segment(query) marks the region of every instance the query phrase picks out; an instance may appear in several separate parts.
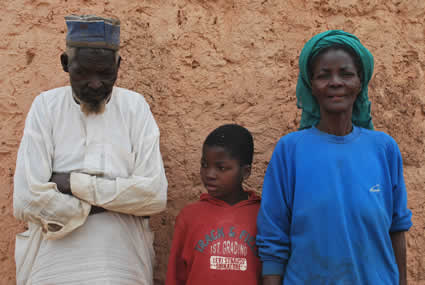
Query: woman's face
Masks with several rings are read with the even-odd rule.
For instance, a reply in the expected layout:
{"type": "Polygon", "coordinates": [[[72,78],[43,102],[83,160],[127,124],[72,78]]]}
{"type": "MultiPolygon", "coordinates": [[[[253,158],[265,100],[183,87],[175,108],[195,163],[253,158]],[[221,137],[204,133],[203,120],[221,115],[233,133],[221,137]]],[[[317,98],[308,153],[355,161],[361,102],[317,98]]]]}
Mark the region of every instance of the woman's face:
{"type": "Polygon", "coordinates": [[[353,59],[351,55],[342,49],[331,49],[319,55],[312,67],[312,76],[311,83],[313,96],[315,96],[320,106],[321,114],[324,112],[329,113],[334,113],[351,112],[356,99],[361,90],[361,81],[353,59]]]}

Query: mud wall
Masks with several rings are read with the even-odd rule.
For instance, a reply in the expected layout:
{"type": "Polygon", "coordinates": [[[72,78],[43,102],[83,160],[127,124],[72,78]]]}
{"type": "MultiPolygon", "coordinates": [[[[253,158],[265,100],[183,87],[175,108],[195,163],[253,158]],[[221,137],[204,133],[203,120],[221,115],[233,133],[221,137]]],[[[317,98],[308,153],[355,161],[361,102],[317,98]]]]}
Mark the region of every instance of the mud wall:
{"type": "Polygon", "coordinates": [[[67,84],[67,76],[60,68],[59,57],[64,48],[66,29],[63,17],[68,14],[99,14],[107,16],[115,15],[122,20],[121,66],[118,85],[144,94],[150,105],[161,130],[161,147],[169,181],[169,200],[166,212],[152,218],[152,226],[156,233],[155,245],[157,257],[155,284],[163,284],[175,216],[184,205],[197,199],[203,188],[198,174],[201,142],[210,131],[222,123],[236,122],[249,128],[255,136],[255,162],[252,176],[248,181],[249,186],[260,192],[263,176],[274,146],[279,137],[296,129],[301,113],[295,108],[295,92],[298,55],[304,43],[313,35],[324,30],[338,28],[356,34],[375,56],[375,72],[369,88],[375,127],[395,137],[403,153],[410,206],[414,214],[414,226],[408,236],[408,275],[410,284],[425,284],[425,167],[424,163],[425,99],[425,27],[423,21],[425,14],[425,2],[421,0],[285,0],[248,0],[244,1],[222,0],[153,0],[147,1],[119,0],[17,0],[13,1],[1,0],[0,5],[0,59],[3,66],[0,70],[0,226],[0,284],[14,284],[14,235],[25,227],[12,217],[12,183],[17,149],[22,133],[26,114],[34,97],[42,91],[67,84]]]}

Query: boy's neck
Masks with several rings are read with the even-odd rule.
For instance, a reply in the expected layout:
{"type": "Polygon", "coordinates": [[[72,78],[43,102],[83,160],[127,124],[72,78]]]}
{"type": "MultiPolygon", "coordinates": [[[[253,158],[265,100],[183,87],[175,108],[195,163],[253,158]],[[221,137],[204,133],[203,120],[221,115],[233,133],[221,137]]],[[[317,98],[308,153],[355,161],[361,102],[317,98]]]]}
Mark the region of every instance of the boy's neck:
{"type": "Polygon", "coordinates": [[[229,204],[230,205],[234,205],[244,200],[247,200],[249,198],[249,194],[241,188],[241,191],[237,192],[237,195],[236,195],[229,197],[225,200],[222,200],[225,202],[229,204]]]}

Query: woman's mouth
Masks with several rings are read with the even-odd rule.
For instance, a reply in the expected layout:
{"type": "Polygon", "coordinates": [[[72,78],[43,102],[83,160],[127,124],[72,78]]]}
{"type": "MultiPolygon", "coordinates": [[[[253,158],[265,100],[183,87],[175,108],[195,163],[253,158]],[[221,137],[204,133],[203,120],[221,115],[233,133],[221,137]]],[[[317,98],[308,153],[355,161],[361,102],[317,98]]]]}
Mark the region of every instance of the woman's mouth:
{"type": "Polygon", "coordinates": [[[343,100],[345,96],[343,95],[335,95],[331,96],[327,96],[329,99],[337,101],[342,100],[343,100]]]}

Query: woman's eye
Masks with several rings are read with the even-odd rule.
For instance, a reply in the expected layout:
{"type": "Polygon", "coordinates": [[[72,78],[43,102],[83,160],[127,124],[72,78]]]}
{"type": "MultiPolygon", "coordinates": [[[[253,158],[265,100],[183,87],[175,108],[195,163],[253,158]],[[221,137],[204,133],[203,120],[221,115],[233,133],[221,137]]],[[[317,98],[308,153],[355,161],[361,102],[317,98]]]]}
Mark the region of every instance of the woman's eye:
{"type": "Polygon", "coordinates": [[[350,72],[345,72],[341,74],[345,77],[350,77],[354,76],[354,73],[350,72]]]}
{"type": "Polygon", "coordinates": [[[325,73],[321,73],[323,74],[318,74],[316,77],[316,79],[325,79],[329,78],[329,74],[325,73]]]}

